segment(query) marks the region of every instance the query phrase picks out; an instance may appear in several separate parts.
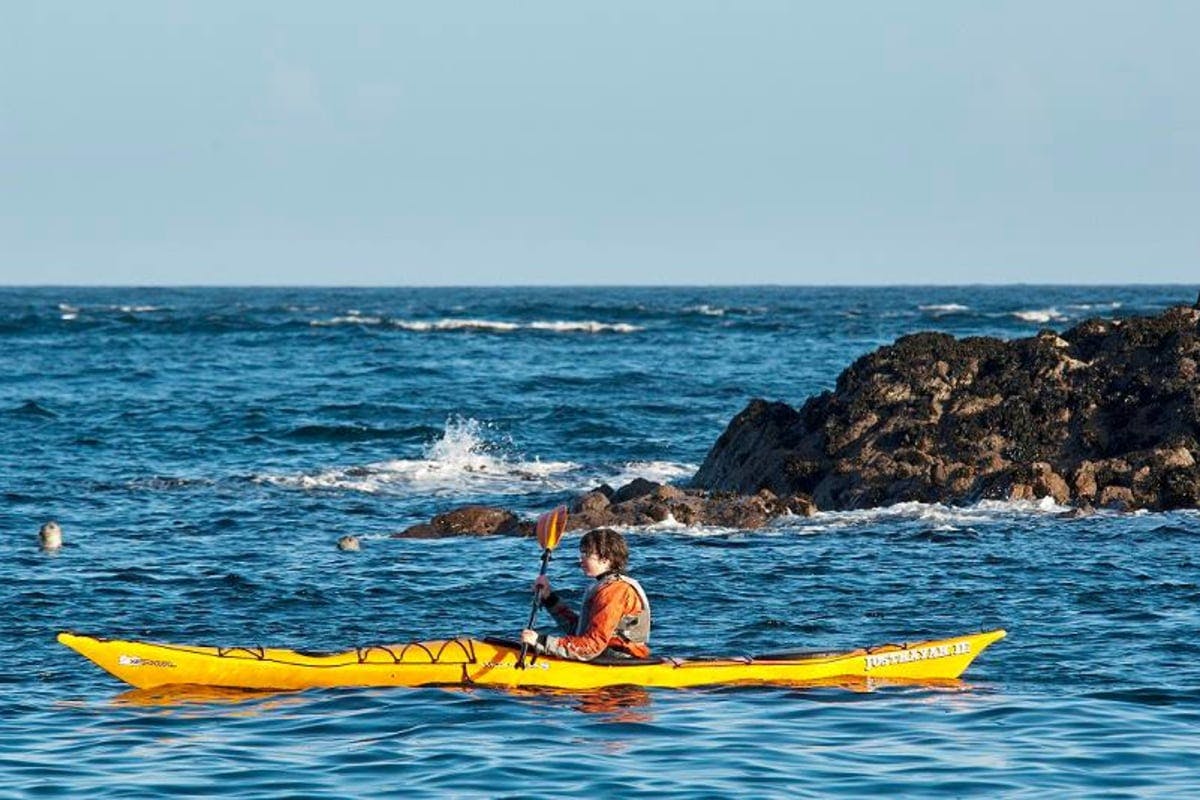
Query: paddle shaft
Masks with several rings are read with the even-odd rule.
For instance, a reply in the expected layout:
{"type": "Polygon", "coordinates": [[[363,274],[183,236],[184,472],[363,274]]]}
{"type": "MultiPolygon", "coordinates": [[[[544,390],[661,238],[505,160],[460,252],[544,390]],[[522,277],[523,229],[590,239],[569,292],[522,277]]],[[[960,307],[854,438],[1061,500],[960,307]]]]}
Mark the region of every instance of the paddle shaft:
{"type": "MultiPolygon", "coordinates": [[[[536,586],[533,591],[533,596],[530,616],[526,628],[530,629],[534,624],[540,604],[540,599],[536,586]]],[[[543,551],[539,576],[540,577],[546,574],[551,554],[551,549],[547,547],[543,551]]],[[[519,657],[516,663],[516,669],[524,669],[524,662],[529,646],[527,643],[523,642],[519,657]]],[[[536,651],[533,657],[531,663],[536,660],[536,651]]]]}

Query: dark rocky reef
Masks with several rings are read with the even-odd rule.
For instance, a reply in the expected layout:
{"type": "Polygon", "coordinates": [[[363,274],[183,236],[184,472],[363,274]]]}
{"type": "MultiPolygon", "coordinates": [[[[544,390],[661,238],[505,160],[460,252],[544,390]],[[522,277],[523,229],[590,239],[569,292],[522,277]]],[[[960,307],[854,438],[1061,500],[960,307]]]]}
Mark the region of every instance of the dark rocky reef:
{"type": "Polygon", "coordinates": [[[1110,321],[1091,319],[1059,335],[1047,330],[1034,337],[1010,341],[981,337],[959,339],[940,333],[912,334],[859,359],[839,376],[835,390],[811,398],[798,410],[782,403],[755,399],[733,419],[707,456],[692,483],[698,489],[753,495],[765,489],[779,497],[810,495],[823,510],[882,506],[905,501],[968,503],[984,499],[1032,499],[1044,497],[1079,506],[1162,509],[1200,506],[1200,299],[1194,307],[1175,307],[1156,316],[1110,321]]]}
{"type": "Polygon", "coordinates": [[[514,512],[494,507],[478,505],[469,505],[454,509],[436,516],[428,523],[421,523],[393,535],[393,538],[440,538],[463,535],[486,535],[501,534],[530,536],[534,533],[533,523],[521,522],[514,512]]]}
{"type": "MultiPolygon", "coordinates": [[[[773,518],[789,513],[802,516],[811,515],[816,509],[806,496],[779,497],[766,490],[750,495],[677,488],[639,478],[617,490],[603,485],[574,499],[569,505],[567,530],[651,525],[672,518],[685,525],[709,525],[747,530],[763,527],[773,518]]],[[[392,535],[396,538],[436,538],[459,535],[533,535],[533,523],[519,521],[515,514],[503,509],[484,506],[466,506],[435,516],[431,522],[416,525],[392,535]]]]}
{"type": "Polygon", "coordinates": [[[787,514],[810,516],[816,510],[809,497],[795,494],[781,497],[767,490],[749,494],[683,489],[638,478],[615,492],[605,484],[576,499],[569,507],[568,530],[618,526],[633,526],[654,524],[671,518],[684,525],[704,525],[748,529],[760,528],[775,517],[787,514]]]}

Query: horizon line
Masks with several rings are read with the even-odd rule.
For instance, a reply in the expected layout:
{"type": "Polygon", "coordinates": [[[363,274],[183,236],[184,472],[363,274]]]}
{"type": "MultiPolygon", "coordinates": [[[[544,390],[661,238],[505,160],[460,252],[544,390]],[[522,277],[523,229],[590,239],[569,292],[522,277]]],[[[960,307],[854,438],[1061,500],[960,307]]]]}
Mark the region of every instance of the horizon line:
{"type": "Polygon", "coordinates": [[[394,284],[248,283],[244,284],[158,283],[0,283],[0,290],[59,289],[259,289],[304,290],[308,289],[359,290],[417,289],[426,290],[463,289],[729,289],[782,288],[837,289],[942,288],[991,288],[1024,287],[1064,288],[1075,287],[1113,288],[1120,287],[1200,287],[1200,283],[1137,281],[1115,283],[1105,282],[1063,282],[1057,281],[1037,282],[1014,281],[1010,282],[975,282],[953,283],[929,282],[894,283],[784,283],[774,282],[752,283],[646,283],[562,284],[548,283],[475,284],[394,284]]]}

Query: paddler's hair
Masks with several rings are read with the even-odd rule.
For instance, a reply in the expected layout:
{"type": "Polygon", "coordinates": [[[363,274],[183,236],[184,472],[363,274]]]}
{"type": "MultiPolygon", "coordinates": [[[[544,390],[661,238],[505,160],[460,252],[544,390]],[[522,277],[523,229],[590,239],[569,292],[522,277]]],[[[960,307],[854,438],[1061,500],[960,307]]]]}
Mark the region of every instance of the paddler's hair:
{"type": "Polygon", "coordinates": [[[629,553],[626,539],[618,532],[608,528],[601,528],[589,531],[581,538],[579,547],[582,554],[590,553],[609,561],[614,571],[623,572],[627,566],[629,553]]]}

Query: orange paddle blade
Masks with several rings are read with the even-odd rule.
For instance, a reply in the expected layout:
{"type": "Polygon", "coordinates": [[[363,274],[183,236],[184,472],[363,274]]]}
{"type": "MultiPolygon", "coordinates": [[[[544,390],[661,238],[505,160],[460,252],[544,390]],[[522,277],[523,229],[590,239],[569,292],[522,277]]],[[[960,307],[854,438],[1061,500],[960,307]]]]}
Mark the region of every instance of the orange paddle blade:
{"type": "Polygon", "coordinates": [[[536,527],[536,533],[539,544],[543,549],[550,550],[555,548],[565,530],[567,518],[567,510],[565,506],[560,506],[539,516],[536,527]]]}

